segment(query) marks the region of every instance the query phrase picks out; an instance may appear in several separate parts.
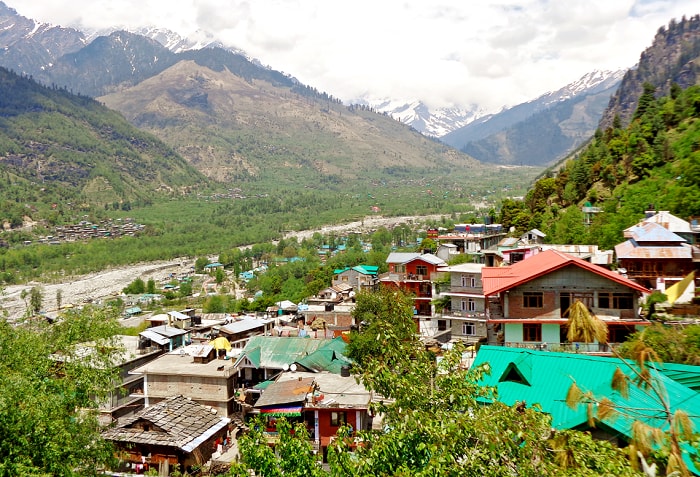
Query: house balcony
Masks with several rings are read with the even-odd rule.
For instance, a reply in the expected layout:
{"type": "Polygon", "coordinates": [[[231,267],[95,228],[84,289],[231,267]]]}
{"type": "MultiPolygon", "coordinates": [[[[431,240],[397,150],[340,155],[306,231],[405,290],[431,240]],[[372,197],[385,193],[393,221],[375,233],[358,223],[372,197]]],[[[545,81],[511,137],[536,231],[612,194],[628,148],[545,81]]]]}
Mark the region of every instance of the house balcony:
{"type": "Polygon", "coordinates": [[[430,282],[433,274],[421,274],[399,273],[389,273],[382,275],[381,280],[383,281],[406,282],[430,282]]]}
{"type": "Polygon", "coordinates": [[[449,296],[471,296],[483,298],[483,288],[479,287],[459,286],[450,286],[449,290],[445,290],[440,293],[449,296]]]}
{"type": "Polygon", "coordinates": [[[441,316],[442,319],[449,319],[462,320],[462,321],[467,319],[481,321],[486,321],[487,317],[486,312],[482,311],[465,311],[461,310],[451,311],[448,310],[443,312],[441,316]]]}

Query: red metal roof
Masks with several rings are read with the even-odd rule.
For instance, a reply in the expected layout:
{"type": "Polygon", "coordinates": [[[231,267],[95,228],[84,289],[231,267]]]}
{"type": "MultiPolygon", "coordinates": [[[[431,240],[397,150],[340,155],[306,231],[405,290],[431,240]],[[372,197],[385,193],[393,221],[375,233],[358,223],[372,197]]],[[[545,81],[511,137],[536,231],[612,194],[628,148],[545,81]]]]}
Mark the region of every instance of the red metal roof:
{"type": "Polygon", "coordinates": [[[542,276],[567,266],[573,265],[586,270],[643,293],[650,293],[651,291],[635,282],[626,278],[619,274],[568,254],[552,249],[540,253],[508,267],[483,267],[482,272],[483,293],[486,297],[505,291],[542,276]]]}

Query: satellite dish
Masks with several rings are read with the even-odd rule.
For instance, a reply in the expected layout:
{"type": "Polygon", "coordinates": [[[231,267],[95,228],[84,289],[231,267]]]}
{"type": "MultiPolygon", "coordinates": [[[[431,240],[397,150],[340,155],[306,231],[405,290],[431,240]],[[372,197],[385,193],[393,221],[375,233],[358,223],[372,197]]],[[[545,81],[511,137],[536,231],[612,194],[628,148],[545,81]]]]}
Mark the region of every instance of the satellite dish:
{"type": "Polygon", "coordinates": [[[297,370],[297,365],[293,363],[294,364],[291,364],[290,369],[293,373],[294,372],[297,370]]]}
{"type": "Polygon", "coordinates": [[[285,371],[285,372],[289,370],[289,366],[286,362],[283,366],[283,371],[285,371]]]}

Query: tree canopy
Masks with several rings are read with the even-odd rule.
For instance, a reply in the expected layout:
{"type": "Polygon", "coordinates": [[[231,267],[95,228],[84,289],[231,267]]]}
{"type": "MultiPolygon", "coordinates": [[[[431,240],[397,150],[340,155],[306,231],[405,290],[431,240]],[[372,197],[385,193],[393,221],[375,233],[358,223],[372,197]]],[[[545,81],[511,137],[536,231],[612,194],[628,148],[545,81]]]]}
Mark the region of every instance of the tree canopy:
{"type": "Polygon", "coordinates": [[[300,452],[310,454],[310,446],[288,444],[291,439],[306,439],[304,432],[292,436],[285,432],[277,457],[268,450],[257,429],[241,439],[243,465],[232,470],[232,475],[243,475],[243,468],[254,469],[258,475],[302,475],[302,469],[314,469],[309,475],[322,475],[363,477],[378,476],[550,476],[638,475],[630,466],[623,452],[608,443],[593,440],[590,434],[576,431],[553,431],[549,417],[537,409],[525,405],[507,406],[495,400],[494,390],[480,385],[480,377],[489,372],[489,366],[468,369],[462,362],[462,347],[457,346],[439,359],[421,344],[412,321],[411,299],[400,292],[385,290],[377,294],[358,294],[355,318],[363,323],[358,332],[353,333],[348,349],[355,362],[353,373],[368,388],[382,397],[372,405],[372,411],[381,418],[383,430],[359,430],[356,437],[361,443],[351,454],[346,429],[341,429],[339,437],[332,442],[328,455],[329,470],[325,473],[309,464],[307,457],[300,457],[300,452]]]}
{"type": "Polygon", "coordinates": [[[113,458],[112,446],[101,438],[97,417],[97,405],[112,389],[114,376],[113,357],[116,350],[112,337],[117,329],[116,321],[102,309],[88,308],[80,312],[68,311],[53,325],[40,318],[17,326],[0,319],[0,385],[0,426],[2,433],[0,440],[0,476],[76,476],[97,475],[99,470],[113,458]]]}

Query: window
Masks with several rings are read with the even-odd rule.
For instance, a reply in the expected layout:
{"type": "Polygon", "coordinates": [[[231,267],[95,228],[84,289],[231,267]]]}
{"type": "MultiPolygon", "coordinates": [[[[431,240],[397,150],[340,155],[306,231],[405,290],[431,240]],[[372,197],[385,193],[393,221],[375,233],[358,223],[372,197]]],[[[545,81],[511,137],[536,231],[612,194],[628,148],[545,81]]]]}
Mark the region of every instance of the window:
{"type": "Polygon", "coordinates": [[[468,307],[468,311],[474,312],[475,310],[476,312],[476,302],[475,300],[470,298],[467,303],[468,307]]]}
{"type": "Polygon", "coordinates": [[[331,426],[338,427],[345,424],[347,421],[346,416],[346,412],[331,412],[331,426]]]}
{"type": "Polygon", "coordinates": [[[542,328],[541,324],[532,324],[525,323],[523,326],[523,342],[542,342],[542,328]]]}
{"type": "Polygon", "coordinates": [[[510,263],[513,264],[524,260],[525,256],[524,252],[514,252],[510,254],[510,263]]]}
{"type": "Polygon", "coordinates": [[[543,308],[543,292],[523,292],[523,308],[543,308]]]}
{"type": "Polygon", "coordinates": [[[447,329],[447,320],[438,320],[438,331],[446,331],[447,329]]]}
{"type": "Polygon", "coordinates": [[[476,278],[472,276],[462,275],[461,278],[461,286],[464,287],[468,287],[475,288],[476,286],[476,278]]]}
{"type": "Polygon", "coordinates": [[[633,305],[634,301],[632,293],[599,293],[598,304],[600,308],[615,309],[633,309],[633,305]]]}
{"type": "Polygon", "coordinates": [[[474,323],[463,323],[462,326],[462,334],[465,335],[475,335],[476,331],[474,323]]]}
{"type": "Polygon", "coordinates": [[[417,265],[416,268],[416,274],[425,276],[428,275],[428,271],[427,266],[423,265],[417,265]]]}
{"type": "Polygon", "coordinates": [[[343,282],[347,282],[348,280],[348,276],[342,276],[342,280],[343,282]]]}

